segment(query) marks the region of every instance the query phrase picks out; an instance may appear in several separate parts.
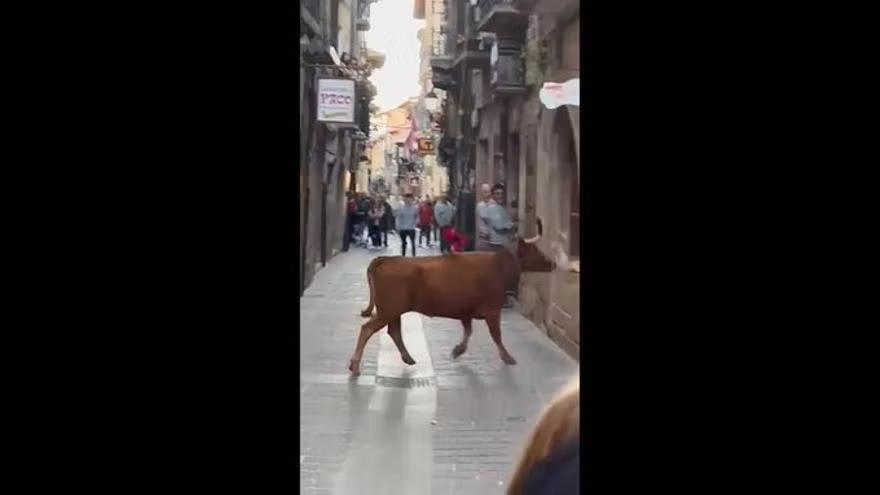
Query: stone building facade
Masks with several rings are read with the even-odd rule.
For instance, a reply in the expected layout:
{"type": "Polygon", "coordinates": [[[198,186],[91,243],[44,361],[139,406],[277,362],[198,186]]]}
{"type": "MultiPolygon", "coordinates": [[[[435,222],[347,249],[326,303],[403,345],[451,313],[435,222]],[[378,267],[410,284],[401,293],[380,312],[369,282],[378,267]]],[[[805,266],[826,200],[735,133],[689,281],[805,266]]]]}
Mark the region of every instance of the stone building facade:
{"type": "Polygon", "coordinates": [[[346,203],[345,193],[356,181],[355,175],[369,135],[369,105],[376,92],[367,79],[370,63],[363,33],[369,29],[369,6],[372,0],[304,0],[300,5],[299,69],[300,73],[300,112],[299,116],[300,155],[297,163],[291,163],[291,178],[298,180],[299,206],[298,225],[290,225],[291,232],[299,231],[299,250],[290,252],[290,266],[298,265],[300,294],[329,259],[347,247],[345,232],[346,203]],[[329,124],[317,121],[317,80],[322,77],[354,79],[355,83],[355,122],[348,124],[329,124]]]}
{"type": "Polygon", "coordinates": [[[452,167],[453,187],[460,199],[458,226],[473,237],[475,221],[475,192],[481,184],[503,183],[507,190],[507,205],[520,235],[530,237],[536,234],[537,219],[542,220],[543,236],[538,246],[548,257],[566,261],[553,273],[523,275],[519,290],[519,309],[573,357],[578,357],[580,337],[579,280],[580,234],[580,141],[579,107],[566,105],[550,110],[541,103],[538,94],[545,82],[561,82],[580,77],[580,4],[575,0],[459,0],[449,0],[447,22],[456,42],[447,44],[450,55],[432,60],[434,86],[443,86],[450,98],[443,117],[446,121],[441,147],[449,150],[442,154],[452,167]]]}

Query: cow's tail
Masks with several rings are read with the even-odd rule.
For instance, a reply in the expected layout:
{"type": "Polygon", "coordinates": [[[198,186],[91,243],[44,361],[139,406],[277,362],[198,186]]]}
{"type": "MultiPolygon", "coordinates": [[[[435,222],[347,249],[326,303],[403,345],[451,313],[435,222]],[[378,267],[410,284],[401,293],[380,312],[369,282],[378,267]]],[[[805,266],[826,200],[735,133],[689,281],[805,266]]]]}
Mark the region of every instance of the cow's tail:
{"type": "Polygon", "coordinates": [[[375,270],[385,257],[378,257],[371,262],[367,270],[367,275],[369,287],[369,295],[370,297],[368,307],[361,312],[361,316],[366,318],[371,316],[375,305],[375,299],[374,274],[375,270]]]}

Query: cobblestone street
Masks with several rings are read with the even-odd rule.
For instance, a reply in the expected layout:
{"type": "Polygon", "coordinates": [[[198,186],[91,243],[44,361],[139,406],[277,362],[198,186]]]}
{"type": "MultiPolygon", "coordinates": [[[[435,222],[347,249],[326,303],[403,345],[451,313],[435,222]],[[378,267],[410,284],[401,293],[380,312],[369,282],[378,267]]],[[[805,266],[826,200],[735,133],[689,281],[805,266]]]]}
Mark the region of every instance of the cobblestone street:
{"type": "MultiPolygon", "coordinates": [[[[301,373],[300,392],[301,414],[301,489],[303,494],[366,495],[429,495],[502,493],[529,431],[547,400],[579,367],[531,323],[514,310],[504,310],[501,332],[506,346],[519,363],[509,367],[501,361],[484,321],[474,321],[474,332],[466,353],[454,361],[449,354],[462,336],[461,322],[409,313],[403,316],[403,337],[417,365],[405,366],[385,329],[373,336],[365,350],[361,376],[351,379],[347,367],[361,325],[367,320],[358,315],[370,299],[365,270],[372,257],[400,254],[399,238],[389,235],[389,249],[372,251],[355,247],[334,257],[319,271],[301,299],[301,373]]],[[[436,248],[417,248],[418,257],[440,254],[436,248]]]]}

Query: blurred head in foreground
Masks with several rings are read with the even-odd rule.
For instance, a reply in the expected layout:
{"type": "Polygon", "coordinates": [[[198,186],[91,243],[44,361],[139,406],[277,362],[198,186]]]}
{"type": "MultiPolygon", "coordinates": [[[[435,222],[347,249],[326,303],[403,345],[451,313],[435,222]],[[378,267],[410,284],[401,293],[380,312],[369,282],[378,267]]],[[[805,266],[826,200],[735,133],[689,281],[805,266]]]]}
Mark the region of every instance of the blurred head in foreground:
{"type": "Polygon", "coordinates": [[[546,408],[531,435],[512,477],[507,493],[511,495],[523,495],[535,493],[579,493],[579,421],[580,417],[579,390],[579,377],[575,376],[554,398],[546,408]]]}

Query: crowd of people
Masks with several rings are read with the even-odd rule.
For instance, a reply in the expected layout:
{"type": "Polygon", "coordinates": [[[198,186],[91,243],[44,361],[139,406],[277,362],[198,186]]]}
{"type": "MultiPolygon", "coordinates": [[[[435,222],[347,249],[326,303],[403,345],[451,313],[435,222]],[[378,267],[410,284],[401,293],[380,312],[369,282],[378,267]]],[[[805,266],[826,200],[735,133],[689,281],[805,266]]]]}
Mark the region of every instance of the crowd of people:
{"type": "Polygon", "coordinates": [[[455,207],[444,194],[433,200],[429,195],[419,202],[412,194],[406,194],[399,203],[383,195],[370,195],[363,193],[347,193],[348,222],[346,227],[350,236],[349,240],[351,245],[368,249],[386,249],[388,245],[387,241],[389,233],[399,235],[402,243],[402,255],[406,255],[408,245],[412,256],[416,256],[416,245],[431,248],[437,242],[441,253],[458,252],[464,250],[467,239],[453,230],[452,226],[455,214],[455,207]]]}
{"type": "MultiPolygon", "coordinates": [[[[453,225],[457,207],[443,194],[434,200],[427,194],[421,202],[411,194],[406,194],[399,203],[383,195],[369,195],[365,193],[348,193],[348,228],[351,244],[368,249],[386,249],[388,233],[399,234],[402,242],[402,255],[406,255],[407,244],[411,246],[411,252],[414,257],[416,245],[431,248],[437,242],[441,253],[462,252],[471,239],[454,229],[453,225]]],[[[505,190],[501,183],[491,187],[484,183],[481,187],[481,199],[476,206],[477,236],[474,248],[479,251],[499,250],[510,244],[513,240],[516,228],[511,216],[504,202],[505,190]]]]}

